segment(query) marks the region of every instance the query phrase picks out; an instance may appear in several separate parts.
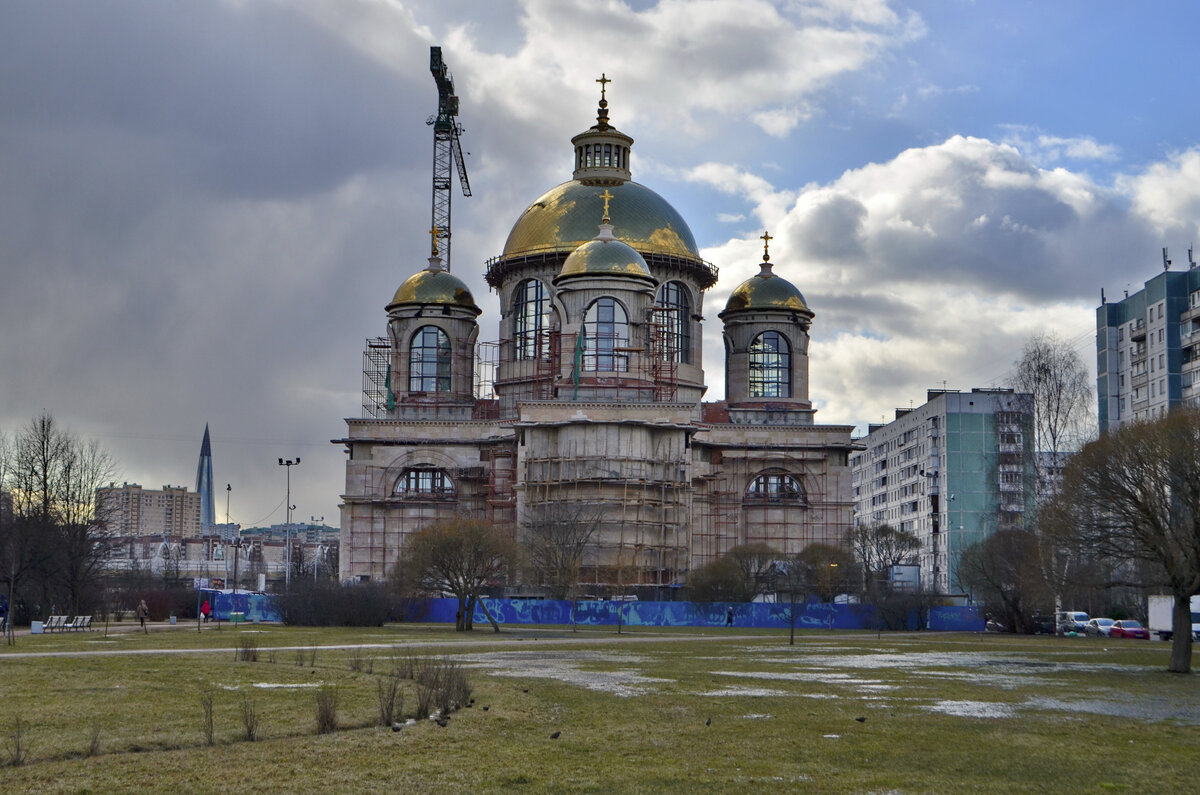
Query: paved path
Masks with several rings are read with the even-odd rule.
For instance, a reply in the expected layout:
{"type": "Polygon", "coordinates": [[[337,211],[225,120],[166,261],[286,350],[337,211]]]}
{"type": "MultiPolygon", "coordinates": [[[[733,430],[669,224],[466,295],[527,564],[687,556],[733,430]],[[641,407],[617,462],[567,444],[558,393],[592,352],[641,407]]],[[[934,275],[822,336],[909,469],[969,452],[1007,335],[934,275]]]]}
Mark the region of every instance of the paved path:
{"type": "MultiPolygon", "coordinates": [[[[764,635],[741,635],[710,632],[689,634],[673,633],[652,634],[644,631],[628,634],[590,632],[577,634],[566,631],[547,631],[543,634],[537,634],[532,630],[523,630],[520,636],[504,632],[497,638],[492,632],[492,640],[472,639],[427,641],[417,640],[399,640],[388,643],[366,643],[356,644],[265,646],[256,649],[260,653],[305,650],[315,648],[323,650],[376,649],[414,649],[493,648],[531,645],[578,646],[604,644],[666,643],[706,639],[723,641],[734,640],[762,640],[764,635]]],[[[34,652],[0,652],[0,665],[6,660],[17,659],[64,657],[106,657],[128,655],[169,655],[227,653],[236,651],[236,646],[223,645],[200,648],[112,649],[71,651],[67,650],[53,650],[34,652]]],[[[254,630],[235,630],[247,634],[254,630]]]]}

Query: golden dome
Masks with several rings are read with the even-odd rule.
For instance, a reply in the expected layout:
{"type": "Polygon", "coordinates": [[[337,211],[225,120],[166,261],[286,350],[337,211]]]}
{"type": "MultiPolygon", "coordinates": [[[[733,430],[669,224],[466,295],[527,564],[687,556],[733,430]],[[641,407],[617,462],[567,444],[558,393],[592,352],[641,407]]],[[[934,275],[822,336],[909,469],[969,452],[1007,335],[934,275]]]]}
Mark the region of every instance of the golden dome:
{"type": "MultiPolygon", "coordinates": [[[[526,208],[510,232],[501,257],[505,259],[526,255],[575,250],[595,236],[596,220],[605,210],[600,188],[573,179],[550,190],[526,208]]],[[[692,233],[678,212],[658,194],[634,181],[605,187],[612,195],[611,219],[619,239],[643,254],[659,254],[702,262],[692,233]]]]}
{"type": "Polygon", "coordinates": [[[447,271],[430,267],[415,274],[405,280],[395,293],[387,308],[400,304],[437,305],[448,305],[466,308],[474,311],[477,315],[481,313],[466,285],[447,271]]]}
{"type": "Polygon", "coordinates": [[[773,274],[771,262],[764,262],[760,273],[742,283],[731,294],[725,307],[724,312],[748,309],[778,309],[795,311],[805,313],[811,317],[812,313],[799,290],[787,280],[773,274]]]}
{"type": "Polygon", "coordinates": [[[643,257],[635,249],[613,236],[613,226],[606,224],[600,227],[600,236],[580,246],[565,259],[557,278],[586,275],[593,276],[634,276],[649,279],[653,278],[643,257]]]}

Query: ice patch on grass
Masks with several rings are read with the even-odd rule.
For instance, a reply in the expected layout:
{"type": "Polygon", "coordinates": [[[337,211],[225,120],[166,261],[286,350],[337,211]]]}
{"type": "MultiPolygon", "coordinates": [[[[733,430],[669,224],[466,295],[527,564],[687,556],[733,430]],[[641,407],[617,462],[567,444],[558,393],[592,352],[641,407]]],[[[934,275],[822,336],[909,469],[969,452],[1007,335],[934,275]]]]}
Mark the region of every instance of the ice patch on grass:
{"type": "Polygon", "coordinates": [[[772,718],[772,715],[768,713],[766,714],[751,713],[741,716],[745,719],[752,720],[763,720],[772,718]]]}
{"type": "Polygon", "coordinates": [[[1037,697],[1027,699],[1024,706],[1034,709],[1093,714],[1157,722],[1162,721],[1171,721],[1186,725],[1200,725],[1200,709],[1170,700],[1141,697],[1135,700],[1114,693],[1115,699],[1111,701],[1099,699],[1071,700],[1037,697]]]}
{"type": "Polygon", "coordinates": [[[631,665],[643,662],[645,658],[637,654],[588,650],[502,652],[464,655],[454,658],[466,667],[490,670],[494,675],[515,678],[537,678],[548,679],[622,697],[643,695],[656,690],[649,685],[672,682],[675,680],[646,676],[624,667],[618,670],[594,670],[584,666],[603,664],[631,665]]]}
{"type": "Polygon", "coordinates": [[[324,683],[270,683],[260,682],[258,683],[252,683],[251,687],[263,689],[295,689],[314,688],[321,687],[324,683]]]}
{"type": "Polygon", "coordinates": [[[822,736],[824,737],[822,738],[832,739],[840,739],[840,735],[838,734],[826,734],[822,736]]]}
{"type": "Polygon", "coordinates": [[[697,693],[697,695],[705,697],[777,697],[791,695],[785,691],[765,688],[735,687],[697,693]]]}
{"type": "Polygon", "coordinates": [[[1015,716],[1016,711],[1011,704],[963,700],[961,701],[942,701],[925,707],[927,710],[958,717],[987,718],[1010,718],[1015,716]]]}
{"type": "Polygon", "coordinates": [[[852,685],[865,689],[869,688],[888,689],[893,687],[876,680],[862,679],[847,673],[813,672],[801,670],[788,672],[760,671],[713,671],[714,675],[806,683],[841,684],[852,685]]]}

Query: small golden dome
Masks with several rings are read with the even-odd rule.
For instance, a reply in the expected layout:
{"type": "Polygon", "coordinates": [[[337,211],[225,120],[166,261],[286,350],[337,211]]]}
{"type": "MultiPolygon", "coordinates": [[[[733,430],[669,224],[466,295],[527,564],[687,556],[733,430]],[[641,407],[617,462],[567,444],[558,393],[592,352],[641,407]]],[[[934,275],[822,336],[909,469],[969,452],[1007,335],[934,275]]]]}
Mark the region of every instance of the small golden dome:
{"type": "Polygon", "coordinates": [[[812,314],[799,290],[787,280],[774,274],[771,262],[763,261],[761,272],[742,283],[731,294],[723,312],[751,309],[780,309],[812,314]]]}
{"type": "MultiPolygon", "coordinates": [[[[526,208],[510,232],[502,254],[504,259],[526,255],[574,251],[595,236],[596,221],[603,213],[603,200],[595,187],[573,179],[550,190],[526,208]]],[[[702,262],[695,240],[687,224],[675,209],[655,192],[636,182],[607,186],[613,197],[611,217],[619,239],[643,254],[659,254],[702,262]]]]}
{"type": "Polygon", "coordinates": [[[652,275],[643,257],[632,247],[613,236],[613,227],[607,223],[600,226],[600,234],[594,239],[580,246],[565,259],[557,278],[586,275],[593,276],[633,276],[652,280],[652,275]]]}
{"type": "Polygon", "coordinates": [[[441,269],[439,260],[438,267],[429,267],[413,275],[403,282],[394,295],[387,308],[403,304],[416,305],[445,305],[462,307],[473,311],[477,315],[481,313],[466,285],[447,271],[441,269]]]}

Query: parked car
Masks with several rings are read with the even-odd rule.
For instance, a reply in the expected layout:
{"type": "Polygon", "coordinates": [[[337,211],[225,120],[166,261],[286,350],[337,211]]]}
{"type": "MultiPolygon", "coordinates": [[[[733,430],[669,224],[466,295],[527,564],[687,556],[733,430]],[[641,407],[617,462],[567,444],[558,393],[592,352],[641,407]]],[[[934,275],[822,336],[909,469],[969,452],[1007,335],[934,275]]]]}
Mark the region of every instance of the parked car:
{"type": "Polygon", "coordinates": [[[1089,615],[1085,612],[1079,611],[1065,611],[1057,614],[1057,624],[1060,633],[1066,634],[1070,633],[1083,634],[1085,630],[1085,626],[1089,619],[1089,615]]]}
{"type": "Polygon", "coordinates": [[[1115,623],[1113,619],[1099,617],[1090,619],[1085,626],[1085,633],[1090,636],[1109,636],[1111,627],[1115,623]]]}
{"type": "Polygon", "coordinates": [[[1135,620],[1118,620],[1113,623],[1110,629],[1110,637],[1116,638],[1120,637],[1140,639],[1149,639],[1149,630],[1145,627],[1135,620]]]}

